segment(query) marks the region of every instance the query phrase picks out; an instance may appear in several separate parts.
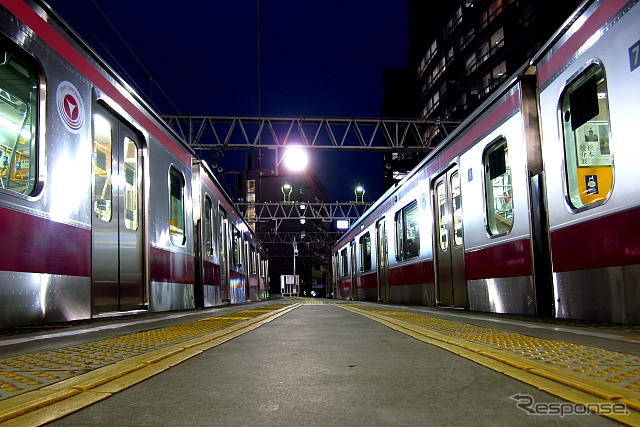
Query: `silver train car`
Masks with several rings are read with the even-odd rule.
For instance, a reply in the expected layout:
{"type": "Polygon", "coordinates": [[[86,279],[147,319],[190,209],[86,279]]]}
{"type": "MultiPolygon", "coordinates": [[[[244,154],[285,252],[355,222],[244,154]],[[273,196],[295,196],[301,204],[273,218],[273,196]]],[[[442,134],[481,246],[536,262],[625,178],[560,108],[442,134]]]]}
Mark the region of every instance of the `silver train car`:
{"type": "Polygon", "coordinates": [[[634,324],[640,324],[640,194],[636,180],[640,178],[640,170],[634,162],[640,157],[640,142],[635,122],[640,103],[640,69],[640,7],[635,0],[585,1],[536,55],[513,76],[506,81],[433,152],[422,161],[398,186],[387,191],[350,229],[332,249],[333,290],[337,298],[460,308],[486,312],[509,313],[634,324]]]}
{"type": "Polygon", "coordinates": [[[267,296],[268,263],[265,251],[206,165],[183,143],[149,106],[88,47],[46,4],[28,0],[0,0],[0,235],[4,246],[0,254],[0,327],[74,320],[123,313],[188,309],[263,298],[267,296]]]}

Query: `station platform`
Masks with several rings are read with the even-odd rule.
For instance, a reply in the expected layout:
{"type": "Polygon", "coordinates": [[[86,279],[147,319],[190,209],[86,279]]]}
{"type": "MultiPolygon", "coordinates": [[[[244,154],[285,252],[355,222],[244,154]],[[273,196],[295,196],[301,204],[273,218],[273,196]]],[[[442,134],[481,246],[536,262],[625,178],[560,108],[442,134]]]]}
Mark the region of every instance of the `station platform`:
{"type": "Polygon", "coordinates": [[[509,425],[513,426],[560,425],[593,426],[640,425],[640,327],[563,321],[473,313],[467,311],[330,300],[293,298],[199,310],[97,319],[39,328],[20,328],[0,331],[0,426],[50,425],[55,426],[280,426],[509,425]]]}

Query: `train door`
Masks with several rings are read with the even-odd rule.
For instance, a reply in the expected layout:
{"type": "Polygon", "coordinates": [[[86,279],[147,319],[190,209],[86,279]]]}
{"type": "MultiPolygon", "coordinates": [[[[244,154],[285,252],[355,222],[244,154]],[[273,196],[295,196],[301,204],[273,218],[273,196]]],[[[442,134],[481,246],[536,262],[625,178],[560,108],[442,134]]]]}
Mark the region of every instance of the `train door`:
{"type": "Polygon", "coordinates": [[[339,266],[340,268],[339,259],[339,253],[337,250],[332,257],[332,274],[331,289],[331,293],[330,298],[340,298],[339,289],[340,289],[339,285],[340,271],[339,266]]]}
{"type": "Polygon", "coordinates": [[[221,298],[222,302],[230,302],[229,265],[229,254],[228,247],[229,243],[228,238],[229,228],[227,216],[226,212],[219,207],[219,231],[218,235],[220,268],[220,274],[221,298]]]}
{"type": "Polygon", "coordinates": [[[357,300],[358,298],[357,275],[356,264],[356,243],[354,239],[350,243],[350,263],[351,269],[350,267],[351,275],[351,300],[357,300]]]}
{"type": "Polygon", "coordinates": [[[257,295],[253,294],[257,288],[256,284],[257,282],[257,273],[255,267],[255,247],[251,244],[247,235],[245,235],[245,261],[245,270],[247,279],[246,288],[246,296],[247,300],[257,299],[257,295]]]}
{"type": "Polygon", "coordinates": [[[268,270],[268,259],[262,259],[261,262],[261,276],[263,281],[262,292],[262,298],[265,299],[269,298],[270,288],[268,270]]]}
{"type": "Polygon", "coordinates": [[[434,205],[435,211],[434,217],[436,221],[436,245],[435,250],[437,303],[444,306],[467,307],[467,297],[464,258],[464,250],[460,180],[458,168],[453,168],[443,174],[435,180],[433,190],[435,201],[434,205]]]}
{"type": "Polygon", "coordinates": [[[378,300],[381,302],[389,302],[390,297],[389,294],[388,269],[387,237],[385,223],[383,218],[376,223],[376,241],[377,243],[376,258],[378,285],[378,300]]]}
{"type": "Polygon", "coordinates": [[[143,182],[141,148],[140,138],[128,125],[97,105],[93,119],[93,138],[92,245],[92,289],[94,314],[107,312],[132,310],[145,308],[145,292],[143,266],[143,253],[144,249],[142,216],[143,202],[143,182]]]}
{"type": "Polygon", "coordinates": [[[215,305],[218,297],[213,290],[216,282],[214,242],[213,240],[214,232],[213,204],[209,195],[205,195],[202,207],[201,219],[200,223],[201,243],[197,274],[200,278],[199,284],[196,288],[196,307],[201,307],[215,305]]]}

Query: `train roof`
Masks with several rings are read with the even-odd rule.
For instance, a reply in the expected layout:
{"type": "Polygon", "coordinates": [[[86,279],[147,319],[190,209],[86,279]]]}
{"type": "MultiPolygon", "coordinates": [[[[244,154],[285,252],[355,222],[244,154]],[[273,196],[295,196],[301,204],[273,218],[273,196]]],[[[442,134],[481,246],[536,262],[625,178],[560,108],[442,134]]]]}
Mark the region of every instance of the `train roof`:
{"type": "Polygon", "coordinates": [[[469,129],[471,124],[477,120],[481,115],[490,110],[498,98],[500,98],[522,79],[529,72],[529,60],[508,79],[504,82],[478,107],[459,125],[436,147],[423,159],[398,183],[391,187],[359,218],[352,225],[338,241],[333,245],[332,249],[343,245],[355,237],[359,232],[361,227],[366,223],[367,227],[373,221],[379,219],[383,214],[377,211],[420,172],[423,168],[448,149],[452,143],[456,141],[459,136],[469,129]],[[371,216],[379,214],[372,219],[371,216]]]}
{"type": "Polygon", "coordinates": [[[107,74],[126,90],[143,109],[158,123],[162,126],[163,130],[171,135],[186,150],[195,157],[197,157],[195,152],[183,138],[172,128],[171,128],[155,109],[141,96],[139,92],[135,89],[105,60],[44,0],[31,0],[46,13],[47,17],[52,19],[89,57],[96,62],[103,72],[107,74]]]}
{"type": "Polygon", "coordinates": [[[100,71],[106,73],[110,77],[119,85],[123,87],[140,107],[160,126],[162,131],[166,132],[173,139],[202,165],[218,190],[226,205],[232,208],[237,220],[245,224],[247,231],[251,236],[252,240],[264,251],[260,241],[240,212],[237,211],[231,198],[225,191],[207,163],[198,156],[193,149],[174,129],[170,127],[167,123],[151,105],[105,60],[45,1],[43,0],[30,0],[36,5],[42,9],[46,15],[47,19],[51,19],[61,29],[63,34],[69,37],[72,41],[78,45],[79,49],[91,58],[96,64],[100,71]]]}
{"type": "Polygon", "coordinates": [[[343,245],[355,237],[359,232],[360,227],[366,223],[372,221],[371,216],[376,214],[378,209],[411,180],[428,164],[435,158],[440,155],[480,116],[492,107],[494,103],[527,74],[537,66],[553,47],[570,29],[573,24],[577,21],[594,2],[594,0],[584,0],[543,46],[505,82],[496,90],[450,134],[411,171],[398,183],[386,191],[349,229],[334,245],[332,249],[343,245]]]}

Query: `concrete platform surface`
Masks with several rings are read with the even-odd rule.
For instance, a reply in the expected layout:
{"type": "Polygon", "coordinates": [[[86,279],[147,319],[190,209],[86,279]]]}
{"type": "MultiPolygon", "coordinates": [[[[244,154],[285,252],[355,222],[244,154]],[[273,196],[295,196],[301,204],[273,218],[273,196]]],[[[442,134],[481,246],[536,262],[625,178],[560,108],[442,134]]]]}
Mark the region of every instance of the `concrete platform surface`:
{"type": "Polygon", "coordinates": [[[311,299],[290,299],[172,313],[151,313],[140,316],[116,317],[30,330],[0,331],[0,423],[3,427],[39,425],[66,426],[364,426],[465,425],[480,426],[509,425],[517,426],[560,425],[640,425],[640,328],[471,313],[465,311],[311,299]]]}

